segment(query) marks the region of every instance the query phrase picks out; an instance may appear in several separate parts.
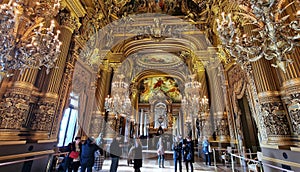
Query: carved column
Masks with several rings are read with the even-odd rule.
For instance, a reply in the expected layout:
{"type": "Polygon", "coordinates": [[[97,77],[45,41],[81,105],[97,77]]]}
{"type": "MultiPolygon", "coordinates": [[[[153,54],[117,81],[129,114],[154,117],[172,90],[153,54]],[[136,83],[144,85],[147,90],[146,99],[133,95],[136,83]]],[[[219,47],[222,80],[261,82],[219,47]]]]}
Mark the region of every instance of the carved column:
{"type": "Polygon", "coordinates": [[[13,87],[8,90],[4,95],[5,96],[1,99],[0,108],[1,106],[0,113],[0,128],[3,129],[14,129],[19,130],[24,127],[26,127],[26,121],[30,106],[29,105],[29,104],[31,100],[31,93],[33,89],[33,85],[29,83],[26,82],[16,81],[13,87]]]}
{"type": "Polygon", "coordinates": [[[286,145],[290,144],[289,137],[291,133],[287,115],[284,109],[282,101],[281,101],[279,92],[277,87],[278,83],[275,82],[279,80],[274,80],[275,76],[273,74],[274,70],[271,66],[269,62],[263,59],[253,63],[253,74],[257,88],[258,95],[260,106],[262,113],[260,114],[263,121],[263,127],[260,128],[261,132],[266,134],[267,138],[263,138],[262,142],[266,144],[286,145]]]}
{"type": "MultiPolygon", "coordinates": [[[[58,99],[58,95],[66,65],[66,61],[69,51],[69,49],[73,32],[78,25],[78,20],[70,15],[70,13],[60,13],[61,21],[61,25],[60,27],[61,33],[59,38],[62,42],[61,50],[60,55],[56,63],[57,68],[54,69],[50,72],[49,81],[45,83],[43,90],[45,92],[44,96],[40,99],[38,103],[38,107],[32,117],[31,124],[31,129],[38,131],[44,131],[41,133],[35,133],[37,138],[41,134],[45,134],[51,131],[52,123],[56,119],[55,115],[55,111],[57,110],[58,99]]],[[[45,138],[44,136],[39,138],[45,138]]]]}
{"type": "Polygon", "coordinates": [[[103,133],[105,122],[104,102],[105,98],[104,92],[101,92],[101,91],[103,87],[101,87],[101,80],[104,78],[101,78],[101,74],[99,74],[96,82],[95,102],[96,100],[94,110],[92,114],[90,132],[89,132],[92,136],[96,137],[100,134],[98,133],[103,133]]]}
{"type": "MultiPolygon", "coordinates": [[[[103,111],[105,111],[104,108],[105,97],[110,94],[111,81],[112,73],[113,72],[111,66],[110,68],[109,63],[108,61],[104,61],[104,64],[103,69],[101,72],[101,86],[100,84],[101,93],[104,93],[100,95],[103,99],[101,99],[102,101],[103,102],[99,105],[103,107],[103,111]]],[[[107,118],[106,116],[105,131],[105,137],[108,138],[113,138],[115,135],[115,131],[117,122],[114,114],[106,112],[107,118]]]]}
{"type": "Polygon", "coordinates": [[[207,70],[208,71],[209,79],[211,84],[210,85],[211,95],[210,99],[211,104],[211,108],[210,112],[215,115],[213,117],[214,122],[214,126],[213,130],[208,133],[208,136],[211,137],[214,131],[215,133],[216,131],[217,138],[219,141],[224,142],[228,142],[229,138],[227,116],[224,115],[225,106],[224,97],[222,86],[222,82],[221,78],[219,74],[220,73],[219,69],[220,63],[216,61],[216,62],[211,63],[207,70]]]}
{"type": "Polygon", "coordinates": [[[292,133],[297,137],[298,141],[299,142],[295,142],[299,147],[300,145],[300,94],[300,58],[299,60],[300,52],[300,48],[296,48],[296,52],[289,56],[293,61],[294,62],[287,67],[287,71],[285,74],[281,72],[284,81],[281,90],[285,90],[282,93],[283,99],[286,101],[283,103],[287,104],[287,108],[289,115],[289,116],[291,123],[292,128],[292,133]]]}
{"type": "Polygon", "coordinates": [[[52,125],[51,133],[50,138],[52,138],[53,139],[57,137],[60,122],[65,108],[68,104],[67,104],[69,100],[68,98],[70,94],[71,90],[72,81],[76,59],[78,59],[79,51],[79,47],[77,43],[75,43],[71,54],[68,59],[66,64],[66,68],[62,79],[63,83],[61,84],[59,93],[60,97],[59,96],[58,102],[59,102],[56,110],[56,114],[57,114],[54,118],[52,125]]]}
{"type": "Polygon", "coordinates": [[[17,140],[26,138],[26,136],[21,136],[19,132],[25,132],[29,125],[29,121],[31,109],[35,108],[34,104],[37,100],[38,93],[34,86],[37,77],[38,71],[37,69],[25,69],[22,74],[15,73],[12,80],[14,80],[12,87],[8,88],[2,98],[0,102],[0,130],[4,129],[0,133],[0,140],[17,140]],[[12,131],[9,130],[12,129],[12,131]]]}
{"type": "Polygon", "coordinates": [[[230,140],[229,125],[229,121],[231,121],[230,117],[228,117],[228,113],[227,113],[226,109],[228,109],[226,99],[227,99],[226,94],[226,83],[225,79],[224,72],[223,68],[221,64],[218,65],[217,74],[218,78],[217,82],[219,83],[218,86],[218,91],[219,95],[222,95],[219,98],[219,109],[218,111],[219,117],[217,121],[217,133],[215,134],[219,135],[220,139],[220,142],[229,142],[230,140]]]}

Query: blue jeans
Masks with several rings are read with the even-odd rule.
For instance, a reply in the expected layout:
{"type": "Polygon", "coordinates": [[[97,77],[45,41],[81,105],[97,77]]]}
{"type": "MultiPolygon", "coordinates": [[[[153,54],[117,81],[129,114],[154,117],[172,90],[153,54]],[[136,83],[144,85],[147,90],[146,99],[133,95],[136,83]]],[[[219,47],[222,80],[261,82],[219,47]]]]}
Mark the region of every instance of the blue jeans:
{"type": "Polygon", "coordinates": [[[84,164],[82,164],[81,167],[81,172],[85,172],[87,168],[87,172],[92,172],[92,166],[88,166],[84,164]]]}
{"type": "Polygon", "coordinates": [[[182,163],[181,159],[183,158],[179,157],[176,157],[178,158],[174,158],[174,160],[175,172],[177,172],[177,161],[179,164],[179,171],[182,172],[182,163]]]}
{"type": "Polygon", "coordinates": [[[118,165],[119,161],[119,157],[112,157],[111,160],[110,172],[117,172],[118,165]]]}
{"type": "Polygon", "coordinates": [[[210,154],[208,152],[207,154],[203,154],[205,155],[205,159],[206,165],[211,165],[211,163],[210,154]]]}
{"type": "Polygon", "coordinates": [[[162,167],[164,167],[164,154],[160,155],[158,155],[158,162],[160,168],[162,164],[162,167]]]}

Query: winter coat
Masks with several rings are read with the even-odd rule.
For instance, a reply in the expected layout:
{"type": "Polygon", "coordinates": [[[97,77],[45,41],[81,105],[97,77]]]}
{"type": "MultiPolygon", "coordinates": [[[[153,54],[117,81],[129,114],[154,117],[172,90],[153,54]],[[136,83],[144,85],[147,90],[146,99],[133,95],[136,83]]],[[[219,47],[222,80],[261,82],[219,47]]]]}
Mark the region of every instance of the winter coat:
{"type": "Polygon", "coordinates": [[[89,167],[89,166],[93,166],[94,162],[94,154],[96,150],[97,152],[98,147],[94,144],[92,142],[89,138],[82,146],[82,150],[80,160],[81,165],[85,165],[89,167]]]}

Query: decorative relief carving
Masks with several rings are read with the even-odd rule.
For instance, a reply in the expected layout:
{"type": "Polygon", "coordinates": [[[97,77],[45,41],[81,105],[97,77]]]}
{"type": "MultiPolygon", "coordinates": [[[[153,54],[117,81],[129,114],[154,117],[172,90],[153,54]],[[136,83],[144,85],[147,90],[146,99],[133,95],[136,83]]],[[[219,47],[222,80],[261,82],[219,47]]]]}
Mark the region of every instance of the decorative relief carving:
{"type": "Polygon", "coordinates": [[[300,93],[295,93],[297,94],[291,94],[287,100],[288,104],[288,111],[291,119],[293,132],[294,132],[299,135],[300,135],[300,93]]]}
{"type": "Polygon", "coordinates": [[[39,102],[37,111],[32,114],[32,118],[31,119],[32,123],[31,124],[31,128],[32,130],[45,131],[50,131],[52,124],[56,107],[56,102],[49,101],[49,102],[46,100],[42,100],[42,102],[39,102]]]}
{"type": "Polygon", "coordinates": [[[100,114],[96,114],[95,116],[95,113],[92,117],[90,128],[90,132],[88,132],[92,135],[98,135],[101,131],[103,123],[104,125],[104,120],[102,116],[100,114]]]}
{"type": "Polygon", "coordinates": [[[63,81],[58,94],[59,95],[58,106],[52,122],[54,127],[52,128],[51,135],[52,137],[56,137],[60,122],[61,117],[63,113],[65,106],[68,100],[68,98],[70,94],[70,89],[72,82],[73,75],[75,62],[78,56],[78,51],[79,47],[78,44],[75,43],[75,44],[72,50],[73,54],[69,54],[67,60],[67,64],[66,69],[64,73],[62,81],[63,81]]]}
{"type": "Polygon", "coordinates": [[[217,120],[217,135],[222,136],[229,136],[229,129],[228,125],[227,118],[223,118],[219,120],[217,120]]]}
{"type": "MultiPolygon", "coordinates": [[[[0,128],[9,129],[20,129],[25,122],[28,114],[29,109],[29,105],[30,95],[21,94],[14,92],[7,92],[1,100],[0,105],[0,128]]],[[[27,92],[28,94],[28,89],[27,92]]]]}
{"type": "Polygon", "coordinates": [[[118,125],[118,119],[115,118],[115,115],[111,114],[108,114],[107,123],[106,121],[105,130],[106,137],[113,137],[116,133],[116,129],[118,128],[117,123],[118,125]]]}
{"type": "Polygon", "coordinates": [[[81,24],[80,23],[78,19],[70,14],[71,13],[60,13],[59,16],[60,14],[61,25],[64,26],[65,26],[70,29],[71,33],[72,32],[76,29],[80,27],[81,24]]]}
{"type": "Polygon", "coordinates": [[[261,105],[262,109],[262,115],[264,124],[266,128],[266,131],[269,136],[272,135],[289,135],[291,134],[288,123],[287,117],[284,110],[283,106],[281,102],[274,102],[272,103],[265,103],[261,105]]]}
{"type": "Polygon", "coordinates": [[[249,102],[249,106],[257,125],[258,129],[259,129],[259,133],[262,141],[266,141],[268,138],[267,132],[266,131],[266,127],[265,127],[263,118],[262,113],[263,115],[262,111],[259,98],[257,89],[254,78],[253,73],[252,66],[249,64],[248,64],[246,69],[243,70],[246,70],[247,78],[249,83],[249,87],[250,89],[247,95],[249,102]]]}

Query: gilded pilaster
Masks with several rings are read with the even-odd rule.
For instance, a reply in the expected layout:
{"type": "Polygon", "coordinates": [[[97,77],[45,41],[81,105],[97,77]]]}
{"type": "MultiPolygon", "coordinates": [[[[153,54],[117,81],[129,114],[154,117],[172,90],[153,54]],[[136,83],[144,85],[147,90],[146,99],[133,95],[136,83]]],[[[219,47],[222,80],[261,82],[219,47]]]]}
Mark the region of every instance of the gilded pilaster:
{"type": "MultiPolygon", "coordinates": [[[[55,117],[55,113],[57,109],[59,88],[61,88],[61,84],[63,76],[65,70],[66,62],[69,51],[72,35],[74,31],[78,25],[78,20],[74,17],[73,17],[68,13],[60,13],[61,20],[61,25],[60,27],[61,33],[59,37],[62,43],[61,47],[61,51],[58,59],[56,62],[56,67],[50,72],[49,81],[44,84],[43,91],[45,92],[44,96],[40,99],[38,103],[37,102],[38,107],[32,116],[31,123],[31,129],[35,131],[42,131],[46,133],[51,132],[52,122],[58,117],[55,117]]],[[[34,133],[38,139],[40,137],[38,133],[34,133]]]]}
{"type": "Polygon", "coordinates": [[[13,87],[6,92],[1,100],[0,105],[0,128],[3,129],[21,129],[25,124],[29,110],[30,107],[29,104],[31,97],[31,90],[33,90],[33,85],[26,82],[15,82],[13,87]]]}
{"type": "Polygon", "coordinates": [[[50,137],[54,139],[55,138],[57,137],[59,126],[59,121],[61,121],[64,109],[68,102],[68,98],[70,94],[71,90],[72,79],[73,77],[75,63],[78,58],[79,51],[79,47],[77,43],[76,42],[72,50],[72,55],[70,56],[69,57],[66,64],[66,68],[62,79],[63,83],[60,86],[59,92],[58,94],[60,95],[58,101],[58,106],[55,114],[57,114],[54,118],[52,125],[51,133],[50,137]]]}
{"type": "Polygon", "coordinates": [[[296,49],[294,53],[289,55],[289,58],[293,60],[293,63],[289,64],[287,68],[287,72],[285,74],[281,72],[281,75],[283,79],[283,83],[281,88],[282,92],[281,91],[282,98],[287,106],[287,109],[289,116],[291,124],[292,134],[298,137],[298,141],[294,142],[299,146],[300,146],[299,139],[300,141],[300,87],[300,48],[296,48],[296,49]]]}
{"type": "Polygon", "coordinates": [[[26,69],[23,73],[16,76],[16,80],[13,84],[11,88],[8,89],[1,100],[0,105],[0,129],[17,129],[26,128],[28,123],[27,124],[27,120],[30,116],[29,114],[30,108],[30,104],[36,100],[33,96],[33,92],[35,91],[34,87],[34,83],[35,83],[38,70],[36,69],[26,69]]]}
{"type": "MultiPolygon", "coordinates": [[[[97,84],[95,95],[96,105],[95,112],[93,112],[92,116],[92,120],[91,120],[93,128],[92,126],[90,129],[91,136],[92,135],[96,135],[100,133],[100,132],[104,132],[106,123],[105,120],[105,110],[104,108],[105,98],[108,94],[106,90],[106,80],[107,80],[109,76],[108,75],[109,67],[107,66],[101,67],[103,68],[99,70],[99,74],[97,80],[97,84]]],[[[107,63],[106,63],[107,65],[109,64],[107,63]]]]}
{"type": "Polygon", "coordinates": [[[62,13],[60,14],[61,20],[61,24],[60,28],[61,32],[59,39],[62,42],[60,55],[56,63],[56,68],[51,71],[50,76],[49,85],[45,86],[47,87],[46,92],[57,93],[60,87],[60,83],[62,78],[65,67],[67,56],[69,52],[69,49],[73,32],[79,25],[79,20],[72,16],[68,13],[62,13]]]}
{"type": "MultiPolygon", "coordinates": [[[[131,88],[132,88],[131,92],[132,92],[131,96],[132,100],[131,102],[133,102],[131,109],[132,115],[132,120],[134,120],[134,124],[137,124],[138,122],[138,118],[139,120],[138,116],[139,112],[138,114],[138,93],[139,95],[138,90],[138,83],[135,81],[134,81],[131,88]]],[[[133,125],[135,133],[132,134],[132,136],[137,134],[138,129],[137,126],[139,125],[133,125]]],[[[150,109],[150,117],[151,119],[154,115],[153,116],[154,109],[150,109]]],[[[153,127],[154,125],[153,120],[149,119],[150,123],[150,127],[153,127]]]]}
{"type": "Polygon", "coordinates": [[[255,81],[257,88],[260,106],[262,112],[261,116],[263,121],[264,128],[261,128],[267,136],[267,140],[263,140],[263,143],[267,144],[286,145],[291,144],[289,140],[290,140],[289,136],[291,135],[291,132],[286,112],[284,109],[283,104],[280,98],[280,95],[277,88],[277,84],[275,78],[273,74],[273,70],[270,65],[268,60],[261,59],[253,64],[253,73],[255,81]]]}
{"type": "Polygon", "coordinates": [[[300,139],[300,78],[294,78],[296,79],[292,79],[283,83],[282,90],[284,90],[283,94],[284,96],[285,103],[287,104],[287,108],[289,115],[291,121],[292,129],[293,134],[298,136],[298,139],[300,139]]]}

